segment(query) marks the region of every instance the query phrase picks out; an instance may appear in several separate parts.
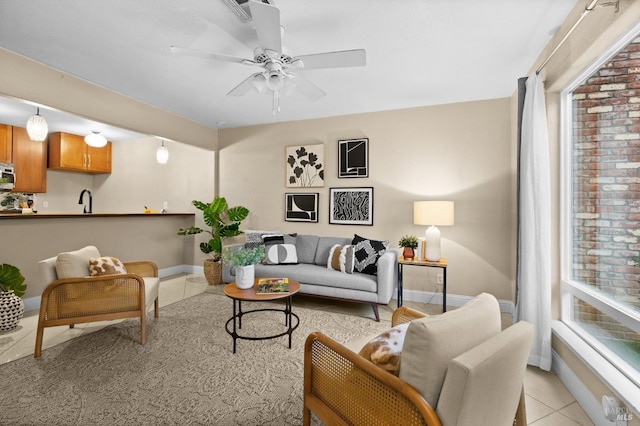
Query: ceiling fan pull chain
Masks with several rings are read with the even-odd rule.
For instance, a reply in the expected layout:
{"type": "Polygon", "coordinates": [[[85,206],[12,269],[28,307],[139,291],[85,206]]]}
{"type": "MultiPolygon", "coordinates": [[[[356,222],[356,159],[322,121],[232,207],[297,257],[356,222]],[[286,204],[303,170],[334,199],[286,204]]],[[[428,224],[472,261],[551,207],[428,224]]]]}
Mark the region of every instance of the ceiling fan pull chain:
{"type": "Polygon", "coordinates": [[[276,113],[280,113],[280,109],[279,98],[280,100],[279,94],[279,90],[273,90],[273,96],[272,113],[275,117],[276,113]]]}

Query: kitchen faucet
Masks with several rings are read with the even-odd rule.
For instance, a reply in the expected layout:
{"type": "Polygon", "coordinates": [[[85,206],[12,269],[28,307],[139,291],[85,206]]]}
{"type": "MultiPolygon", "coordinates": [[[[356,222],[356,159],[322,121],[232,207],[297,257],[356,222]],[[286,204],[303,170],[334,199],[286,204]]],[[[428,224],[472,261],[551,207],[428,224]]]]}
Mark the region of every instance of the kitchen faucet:
{"type": "Polygon", "coordinates": [[[92,196],[91,192],[87,189],[83,189],[80,194],[80,198],[79,199],[78,204],[84,204],[83,199],[84,194],[88,192],[89,198],[89,208],[87,212],[86,204],[84,207],[83,212],[83,213],[88,214],[92,214],[92,196]]]}

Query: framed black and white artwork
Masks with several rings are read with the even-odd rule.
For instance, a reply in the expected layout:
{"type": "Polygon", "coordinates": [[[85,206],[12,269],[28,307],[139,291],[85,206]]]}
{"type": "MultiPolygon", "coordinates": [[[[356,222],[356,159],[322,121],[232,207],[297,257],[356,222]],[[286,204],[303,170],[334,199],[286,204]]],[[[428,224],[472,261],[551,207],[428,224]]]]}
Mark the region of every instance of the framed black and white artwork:
{"type": "Polygon", "coordinates": [[[310,187],[324,187],[324,144],[314,144],[308,145],[292,146],[286,147],[286,187],[297,187],[301,188],[310,187]]]}
{"type": "Polygon", "coordinates": [[[338,178],[356,178],[367,177],[369,176],[368,153],[368,141],[367,137],[362,139],[338,140],[339,148],[339,163],[338,178]]]}
{"type": "Polygon", "coordinates": [[[285,221],[294,222],[311,222],[318,223],[318,217],[319,193],[285,193],[285,221]]]}
{"type": "Polygon", "coordinates": [[[373,225],[373,187],[355,187],[353,188],[330,188],[329,224],[358,225],[373,225]]]}

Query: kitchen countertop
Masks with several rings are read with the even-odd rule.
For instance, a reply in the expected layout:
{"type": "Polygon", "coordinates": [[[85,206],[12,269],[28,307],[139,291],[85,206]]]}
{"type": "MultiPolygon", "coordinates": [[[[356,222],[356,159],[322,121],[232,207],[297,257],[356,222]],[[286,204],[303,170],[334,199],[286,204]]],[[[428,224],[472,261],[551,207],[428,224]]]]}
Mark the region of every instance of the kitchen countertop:
{"type": "Polygon", "coordinates": [[[60,218],[80,218],[103,217],[138,217],[179,216],[194,216],[196,213],[159,213],[155,214],[139,213],[94,213],[90,214],[78,213],[36,213],[30,214],[12,213],[0,212],[0,220],[5,219],[37,219],[60,218]]]}

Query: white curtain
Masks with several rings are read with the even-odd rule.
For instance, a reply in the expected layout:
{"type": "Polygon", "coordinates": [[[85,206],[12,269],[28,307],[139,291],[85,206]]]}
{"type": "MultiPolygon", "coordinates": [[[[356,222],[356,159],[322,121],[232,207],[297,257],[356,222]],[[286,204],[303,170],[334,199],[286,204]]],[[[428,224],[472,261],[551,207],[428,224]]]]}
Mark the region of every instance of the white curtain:
{"type": "Polygon", "coordinates": [[[537,73],[527,78],[522,118],[519,179],[519,209],[518,268],[518,292],[517,309],[518,319],[529,322],[534,325],[536,330],[529,363],[547,371],[551,369],[551,248],[550,175],[547,121],[543,81],[537,73]]]}

